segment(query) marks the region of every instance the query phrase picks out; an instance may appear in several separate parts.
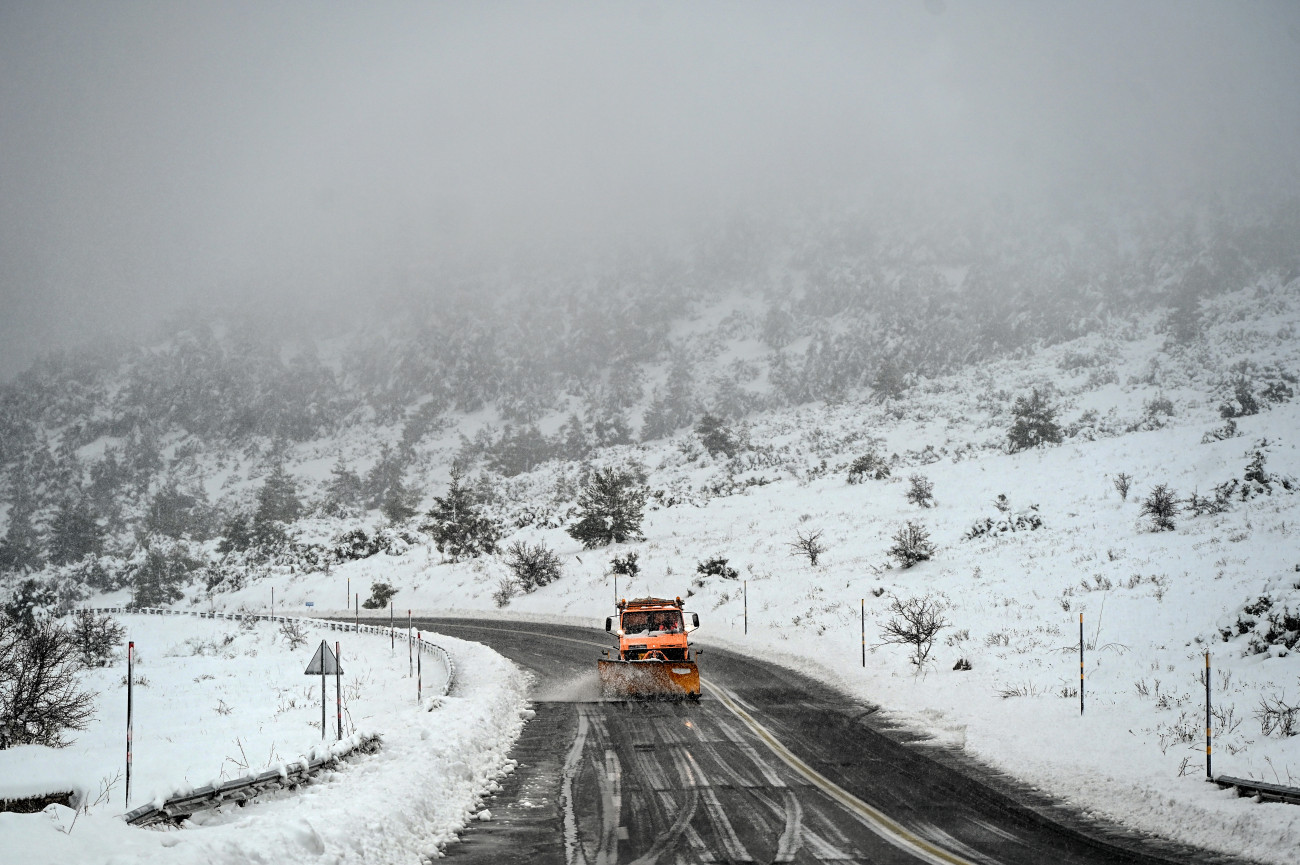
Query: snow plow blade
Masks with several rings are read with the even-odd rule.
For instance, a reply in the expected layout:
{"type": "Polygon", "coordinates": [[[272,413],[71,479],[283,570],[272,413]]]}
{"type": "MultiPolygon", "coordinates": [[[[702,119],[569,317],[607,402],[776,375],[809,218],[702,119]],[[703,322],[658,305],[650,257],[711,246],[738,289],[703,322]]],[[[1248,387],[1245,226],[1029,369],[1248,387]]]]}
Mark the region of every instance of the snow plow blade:
{"type": "Polygon", "coordinates": [[[598,668],[603,694],[606,698],[625,699],[631,698],[654,699],[699,699],[701,689],[698,666],[694,661],[671,661],[649,660],[640,661],[598,660],[598,668]]]}

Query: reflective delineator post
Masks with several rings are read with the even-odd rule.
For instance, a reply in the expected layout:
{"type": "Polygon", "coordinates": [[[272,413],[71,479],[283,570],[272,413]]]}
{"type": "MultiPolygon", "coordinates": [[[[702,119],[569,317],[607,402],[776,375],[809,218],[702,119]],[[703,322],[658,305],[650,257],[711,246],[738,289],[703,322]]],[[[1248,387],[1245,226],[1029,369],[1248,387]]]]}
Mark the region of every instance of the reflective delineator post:
{"type": "Polygon", "coordinates": [[[355,593],[355,602],[354,625],[355,629],[359,632],[359,593],[355,593]]]}
{"type": "Polygon", "coordinates": [[[321,734],[323,741],[326,737],[327,725],[327,683],[324,659],[326,652],[326,641],[322,640],[321,648],[320,652],[322,660],[321,669],[322,709],[321,734]]]}
{"type": "Polygon", "coordinates": [[[1084,690],[1085,686],[1084,675],[1084,641],[1083,612],[1079,613],[1079,631],[1080,635],[1079,642],[1080,670],[1080,687],[1079,691],[1080,705],[1080,714],[1083,715],[1084,711],[1084,690]]]}
{"type": "Polygon", "coordinates": [[[1211,715],[1210,654],[1207,649],[1205,653],[1206,724],[1206,774],[1207,780],[1213,780],[1211,764],[1211,756],[1212,752],[1211,739],[1212,732],[1211,715]]]}
{"type": "Polygon", "coordinates": [[[341,741],[342,735],[341,688],[341,656],[339,642],[336,641],[335,651],[336,669],[336,700],[337,722],[337,739],[341,741]]]}
{"type": "Polygon", "coordinates": [[[747,626],[748,622],[747,611],[747,579],[743,583],[743,607],[744,629],[743,633],[747,635],[747,626]]]}
{"type": "Polygon", "coordinates": [[[274,621],[275,613],[275,598],[274,587],[271,587],[271,617],[274,621]]]}
{"type": "MultiPolygon", "coordinates": [[[[346,589],[346,594],[353,594],[352,593],[350,587],[350,577],[348,577],[346,584],[347,588],[346,589]]],[[[345,596],[345,609],[346,607],[346,595],[345,596]]]]}
{"type": "Polygon", "coordinates": [[[414,674],[413,665],[413,650],[412,627],[411,610],[408,608],[408,678],[414,674]]]}
{"type": "MultiPolygon", "coordinates": [[[[422,651],[417,652],[417,706],[422,702],[422,651]]],[[[417,639],[422,650],[422,635],[417,631],[417,639]]]]}
{"type": "Polygon", "coordinates": [[[865,598],[861,598],[861,643],[862,667],[865,668],[866,653],[865,636],[865,598]]]}
{"type": "Polygon", "coordinates": [[[133,665],[134,641],[129,641],[128,646],[127,703],[126,756],[125,787],[125,805],[129,810],[130,800],[132,764],[133,754],[133,665]]]}

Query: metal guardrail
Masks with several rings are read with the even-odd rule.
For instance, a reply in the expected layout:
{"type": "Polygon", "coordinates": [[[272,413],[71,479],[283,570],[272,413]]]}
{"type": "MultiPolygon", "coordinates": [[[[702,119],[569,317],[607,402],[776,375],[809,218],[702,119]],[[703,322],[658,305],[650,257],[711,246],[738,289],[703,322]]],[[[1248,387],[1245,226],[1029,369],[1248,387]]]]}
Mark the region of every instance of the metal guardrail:
{"type": "MultiPolygon", "coordinates": [[[[145,608],[109,607],[105,608],[81,608],[88,612],[99,614],[187,615],[202,618],[227,620],[240,622],[250,620],[277,622],[296,622],[333,631],[360,633],[391,637],[404,642],[408,642],[408,636],[403,628],[392,628],[324,619],[237,613],[176,610],[165,608],[145,608]]],[[[435,643],[410,637],[409,642],[437,663],[441,670],[440,683],[430,687],[429,691],[438,696],[446,696],[455,684],[455,664],[449,653],[435,643]]]]}
{"type": "Polygon", "coordinates": [[[1239,797],[1251,796],[1256,797],[1262,801],[1272,801],[1300,805],[1300,789],[1281,785],[1226,776],[1215,777],[1214,782],[1224,789],[1234,788],[1239,797]]]}
{"type": "Polygon", "coordinates": [[[122,815],[127,824],[138,826],[148,826],[166,822],[178,822],[201,810],[216,807],[229,801],[240,804],[272,789],[285,788],[292,789],[309,781],[317,773],[358,752],[371,754],[378,749],[381,739],[380,734],[358,735],[345,749],[329,748],[326,753],[310,760],[302,759],[281,768],[272,769],[215,785],[206,785],[186,793],[169,798],[160,804],[150,803],[122,815]]]}
{"type": "MultiPolygon", "coordinates": [[[[330,745],[326,753],[311,759],[305,758],[278,768],[215,785],[207,785],[167,799],[160,803],[152,802],[124,814],[123,818],[129,825],[144,826],[179,821],[198,811],[228,802],[243,803],[271,789],[295,787],[307,782],[314,774],[357,752],[371,753],[379,748],[380,734],[354,735],[354,741],[345,749],[330,745]]],[[[173,610],[165,608],[83,608],[87,612],[98,614],[190,615],[201,618],[243,621],[295,622],[336,631],[364,633],[408,641],[408,636],[399,629],[328,620],[266,615],[173,610]]],[[[437,662],[442,669],[442,683],[431,691],[445,697],[454,685],[455,667],[449,652],[432,642],[410,638],[409,642],[421,652],[437,662]]]]}

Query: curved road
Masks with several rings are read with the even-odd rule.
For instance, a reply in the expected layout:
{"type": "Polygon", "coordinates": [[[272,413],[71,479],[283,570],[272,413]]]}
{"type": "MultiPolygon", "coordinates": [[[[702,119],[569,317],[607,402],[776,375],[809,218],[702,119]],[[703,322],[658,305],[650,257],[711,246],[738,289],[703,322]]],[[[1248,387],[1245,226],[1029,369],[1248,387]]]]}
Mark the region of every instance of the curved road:
{"type": "Polygon", "coordinates": [[[600,701],[594,660],[612,641],[604,632],[563,626],[439,618],[419,621],[419,627],[486,644],[536,674],[532,697],[536,715],[527,725],[512,755],[521,765],[485,806],[494,814],[490,822],[472,824],[445,855],[467,863],[561,863],[575,865],[711,863],[930,863],[940,865],[1229,862],[1224,857],[1100,828],[980,767],[964,764],[960,754],[931,747],[872,718],[875,711],[797,673],[716,649],[706,649],[700,661],[704,697],[697,703],[600,701]]]}

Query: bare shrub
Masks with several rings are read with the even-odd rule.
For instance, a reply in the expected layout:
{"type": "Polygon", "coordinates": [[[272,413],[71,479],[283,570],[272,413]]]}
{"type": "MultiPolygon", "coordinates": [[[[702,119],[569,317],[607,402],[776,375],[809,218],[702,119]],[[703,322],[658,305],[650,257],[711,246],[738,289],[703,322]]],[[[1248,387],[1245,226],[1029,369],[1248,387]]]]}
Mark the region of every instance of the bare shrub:
{"type": "Polygon", "coordinates": [[[1132,485],[1133,479],[1132,475],[1125,472],[1120,472],[1112,480],[1114,487],[1121,496],[1122,501],[1126,501],[1132,485]]]}
{"type": "Polygon", "coordinates": [[[1261,696],[1259,705],[1255,711],[1255,716],[1260,722],[1262,734],[1266,736],[1276,735],[1283,738],[1300,735],[1300,703],[1293,705],[1286,703],[1285,693],[1261,696]]]}
{"type": "Polygon", "coordinates": [[[904,569],[909,568],[921,561],[929,560],[937,548],[930,540],[928,530],[921,524],[908,521],[893,537],[894,544],[888,553],[897,560],[904,569]]]}
{"type": "Polygon", "coordinates": [[[280,624],[280,634],[292,650],[297,650],[308,642],[306,627],[299,621],[295,619],[288,619],[280,624]]]}
{"type": "Polygon", "coordinates": [[[816,566],[820,555],[825,552],[827,548],[820,540],[823,530],[811,531],[806,534],[800,530],[796,530],[796,540],[787,544],[791,549],[790,555],[807,557],[811,566],[816,566]]]}
{"type": "Polygon", "coordinates": [[[907,500],[924,508],[934,507],[933,490],[933,483],[923,475],[914,474],[909,477],[910,488],[907,493],[907,500]]]}
{"type": "Polygon", "coordinates": [[[540,586],[544,586],[560,578],[562,571],[562,565],[559,556],[542,542],[532,545],[522,541],[517,541],[508,547],[507,552],[506,563],[513,573],[520,588],[526,593],[530,593],[540,586]]]}
{"type": "Polygon", "coordinates": [[[1152,531],[1172,531],[1175,527],[1174,518],[1180,510],[1180,506],[1176,493],[1165,484],[1160,484],[1155,487],[1143,502],[1141,508],[1141,515],[1152,517],[1152,531]]]}
{"type": "Polygon", "coordinates": [[[912,597],[904,600],[894,596],[889,609],[891,617],[881,628],[881,643],[876,645],[894,644],[912,646],[912,663],[919,668],[928,658],[935,638],[941,630],[950,624],[943,616],[944,606],[941,601],[928,594],[921,597],[912,597]]]}
{"type": "Polygon", "coordinates": [[[502,578],[498,583],[497,589],[493,591],[492,596],[493,600],[497,607],[503,607],[509,604],[510,600],[518,593],[518,585],[517,581],[511,578],[502,578]]]}
{"type": "Polygon", "coordinates": [[[0,750],[28,743],[62,748],[70,742],[64,737],[67,730],[84,730],[94,713],[94,694],[80,689],[76,674],[80,667],[79,648],[70,632],[55,622],[48,620],[38,621],[29,629],[24,629],[7,616],[0,615],[0,750]]]}

